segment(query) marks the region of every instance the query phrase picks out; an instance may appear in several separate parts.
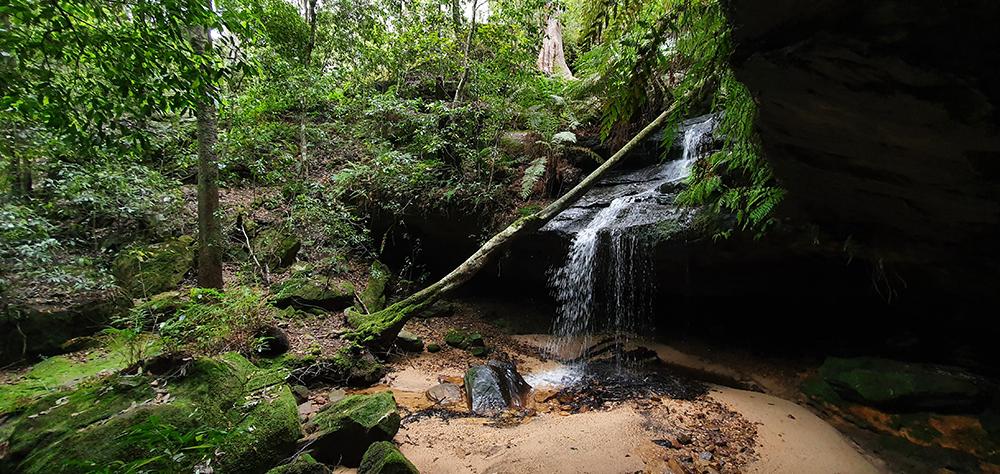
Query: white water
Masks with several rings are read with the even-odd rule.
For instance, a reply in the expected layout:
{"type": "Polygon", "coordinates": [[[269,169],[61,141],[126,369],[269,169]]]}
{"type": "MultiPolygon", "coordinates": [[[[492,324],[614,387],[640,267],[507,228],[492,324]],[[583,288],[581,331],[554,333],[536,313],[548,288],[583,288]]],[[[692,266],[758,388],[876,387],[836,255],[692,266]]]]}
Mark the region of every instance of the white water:
{"type": "Polygon", "coordinates": [[[591,346],[598,331],[606,329],[599,327],[596,318],[601,308],[605,308],[610,330],[607,335],[617,342],[625,343],[650,316],[652,296],[655,285],[652,262],[641,235],[631,228],[650,222],[643,212],[643,203],[663,196],[659,190],[664,184],[681,181],[689,175],[691,166],[701,155],[700,149],[708,142],[715,127],[715,120],[711,118],[690,126],[685,132],[681,159],[666,163],[638,192],[614,198],[609,205],[593,215],[589,222],[574,235],[565,264],[550,274],[549,284],[558,303],[558,308],[553,330],[555,338],[549,350],[566,357],[569,344],[581,348],[570,357],[580,356],[585,349],[591,346]],[[606,271],[600,272],[602,242],[607,242],[606,271]],[[596,300],[600,296],[606,297],[606,304],[600,305],[596,300]]]}

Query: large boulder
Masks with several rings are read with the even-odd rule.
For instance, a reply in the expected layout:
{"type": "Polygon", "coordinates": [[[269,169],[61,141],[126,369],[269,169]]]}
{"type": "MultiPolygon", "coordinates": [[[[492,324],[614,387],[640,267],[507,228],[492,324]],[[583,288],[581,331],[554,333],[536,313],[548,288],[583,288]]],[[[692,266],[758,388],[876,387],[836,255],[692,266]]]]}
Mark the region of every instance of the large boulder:
{"type": "Polygon", "coordinates": [[[128,301],[109,292],[99,292],[79,295],[70,303],[54,302],[41,302],[7,307],[0,315],[0,364],[4,365],[18,360],[29,359],[41,355],[47,356],[63,353],[65,343],[71,339],[91,335],[107,327],[115,317],[119,316],[126,308],[128,301]]]}
{"type": "Polygon", "coordinates": [[[39,473],[78,473],[100,471],[129,471],[140,468],[149,472],[192,472],[197,465],[209,465],[217,472],[262,473],[292,454],[301,432],[294,398],[288,386],[281,382],[282,374],[260,370],[240,355],[231,353],[218,357],[192,360],[164,358],[159,364],[152,364],[140,375],[118,374],[65,391],[56,391],[32,404],[0,426],[0,472],[39,473]]]}
{"type": "Polygon", "coordinates": [[[372,444],[365,453],[358,469],[358,474],[420,474],[416,468],[391,442],[385,441],[381,441],[372,444]]]}
{"type": "Polygon", "coordinates": [[[485,365],[473,366],[467,370],[464,379],[466,394],[470,409],[475,414],[483,416],[495,416],[508,409],[523,407],[524,397],[531,389],[530,385],[521,377],[513,363],[504,361],[491,360],[485,365]]]}
{"type": "Polygon", "coordinates": [[[190,236],[182,236],[177,238],[160,243],[147,246],[135,246],[125,250],[117,256],[113,263],[112,271],[120,286],[135,297],[149,296],[176,289],[189,271],[193,268],[195,256],[195,239],[190,236]]]}
{"type": "Polygon", "coordinates": [[[282,308],[293,306],[301,308],[319,308],[332,311],[337,311],[345,309],[353,303],[355,295],[355,286],[347,280],[319,275],[298,274],[273,288],[275,294],[274,299],[275,305],[282,308]]]}
{"type": "Polygon", "coordinates": [[[399,429],[401,420],[392,391],[368,395],[350,395],[318,412],[312,422],[317,430],[305,440],[312,449],[316,458],[322,462],[331,463],[341,462],[350,466],[356,466],[361,460],[364,453],[373,442],[391,440],[399,429]]]}
{"type": "Polygon", "coordinates": [[[826,360],[820,369],[820,376],[844,399],[866,405],[901,411],[934,410],[954,410],[974,407],[981,403],[988,394],[981,380],[956,368],[902,362],[878,358],[839,358],[831,357],[826,360]]]}

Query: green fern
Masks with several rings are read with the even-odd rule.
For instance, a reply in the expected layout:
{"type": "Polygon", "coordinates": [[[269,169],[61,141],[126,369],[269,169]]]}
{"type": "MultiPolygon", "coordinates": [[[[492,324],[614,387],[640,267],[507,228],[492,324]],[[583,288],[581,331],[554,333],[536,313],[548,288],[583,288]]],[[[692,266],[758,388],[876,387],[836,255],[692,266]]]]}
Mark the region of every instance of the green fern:
{"type": "Polygon", "coordinates": [[[531,194],[536,184],[545,174],[548,161],[548,157],[542,157],[534,160],[531,163],[525,170],[521,183],[521,199],[527,199],[531,194]]]}

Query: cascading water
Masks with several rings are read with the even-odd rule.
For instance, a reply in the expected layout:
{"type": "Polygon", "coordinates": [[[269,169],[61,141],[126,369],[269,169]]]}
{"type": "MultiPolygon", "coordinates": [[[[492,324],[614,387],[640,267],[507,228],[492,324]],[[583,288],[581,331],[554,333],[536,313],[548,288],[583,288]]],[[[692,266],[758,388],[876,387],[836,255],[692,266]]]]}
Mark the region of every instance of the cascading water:
{"type": "Polygon", "coordinates": [[[581,199],[582,204],[566,211],[547,226],[548,230],[566,230],[559,227],[575,227],[566,264],[550,273],[549,284],[559,305],[553,329],[555,339],[549,349],[555,354],[569,358],[579,357],[593,342],[596,335],[603,332],[615,342],[626,343],[649,319],[654,286],[653,264],[646,239],[637,229],[664,219],[677,209],[673,204],[673,197],[660,192],[667,184],[680,182],[689,175],[691,164],[700,157],[715,127],[714,116],[686,127],[683,137],[681,159],[621,176],[581,199]],[[586,211],[604,203],[608,205],[593,213],[586,211]]]}

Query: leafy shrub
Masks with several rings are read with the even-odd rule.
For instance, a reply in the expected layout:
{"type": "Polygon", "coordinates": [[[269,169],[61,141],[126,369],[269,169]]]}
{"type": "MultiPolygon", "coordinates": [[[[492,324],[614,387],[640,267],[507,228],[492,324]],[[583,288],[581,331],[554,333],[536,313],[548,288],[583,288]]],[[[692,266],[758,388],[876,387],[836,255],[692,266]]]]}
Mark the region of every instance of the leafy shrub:
{"type": "Polygon", "coordinates": [[[42,183],[44,191],[50,199],[45,205],[45,210],[49,217],[63,223],[60,227],[65,235],[60,237],[80,238],[92,241],[113,236],[144,234],[154,238],[162,237],[176,232],[176,226],[185,220],[181,218],[182,204],[179,183],[164,176],[151,168],[135,163],[104,160],[95,163],[81,164],[60,162],[53,165],[48,178],[42,183]]]}
{"type": "MultiPolygon", "coordinates": [[[[232,351],[250,354],[260,349],[265,342],[260,336],[262,329],[273,323],[274,309],[256,289],[241,287],[224,293],[218,290],[206,289],[192,289],[190,302],[182,306],[170,317],[159,323],[157,330],[160,334],[168,351],[191,351],[204,354],[215,354],[232,351]]],[[[144,311],[140,308],[135,311],[144,311]]]]}

